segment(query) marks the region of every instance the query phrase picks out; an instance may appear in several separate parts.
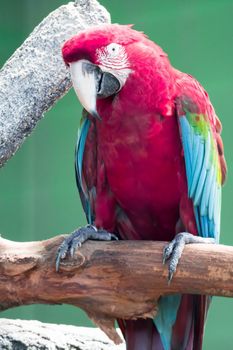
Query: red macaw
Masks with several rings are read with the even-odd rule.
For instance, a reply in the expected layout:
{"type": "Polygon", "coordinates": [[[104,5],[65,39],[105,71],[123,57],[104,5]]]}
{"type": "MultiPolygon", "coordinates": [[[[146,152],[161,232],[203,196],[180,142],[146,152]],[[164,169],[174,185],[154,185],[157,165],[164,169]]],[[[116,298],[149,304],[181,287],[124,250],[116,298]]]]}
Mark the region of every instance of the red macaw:
{"type": "MultiPolygon", "coordinates": [[[[226,168],[221,137],[221,123],[217,117],[206,92],[194,78],[173,68],[163,50],[143,34],[125,25],[112,24],[93,27],[80,33],[66,42],[62,51],[65,63],[69,66],[74,88],[86,112],[84,116],[76,154],[76,176],[83,206],[89,225],[74,232],[60,247],[57,258],[57,269],[61,259],[87,239],[91,238],[108,240],[117,236],[122,239],[171,241],[163,251],[164,262],[168,260],[169,279],[171,279],[185,244],[195,242],[218,242],[220,229],[221,187],[225,180],[226,168]]],[[[161,298],[159,302],[159,311],[154,320],[129,320],[119,323],[126,341],[128,350],[175,349],[201,350],[205,319],[210,297],[193,295],[176,295],[161,298]]]]}

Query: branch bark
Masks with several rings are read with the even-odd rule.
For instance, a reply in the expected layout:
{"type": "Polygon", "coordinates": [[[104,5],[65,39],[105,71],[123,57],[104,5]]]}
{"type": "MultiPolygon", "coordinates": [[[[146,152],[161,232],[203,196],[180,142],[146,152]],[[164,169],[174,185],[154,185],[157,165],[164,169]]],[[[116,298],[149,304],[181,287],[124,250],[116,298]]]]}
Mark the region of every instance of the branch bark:
{"type": "Polygon", "coordinates": [[[100,5],[97,0],[80,0],[75,2],[71,2],[66,5],[62,6],[50,14],[39,24],[21,46],[4,65],[0,72],[0,167],[16,152],[24,140],[32,131],[45,112],[69,90],[71,86],[71,81],[69,73],[62,60],[61,53],[61,49],[62,45],[66,40],[80,31],[92,25],[110,22],[110,16],[103,6],[100,5]]]}
{"type": "Polygon", "coordinates": [[[46,241],[21,243],[0,239],[0,309],[4,310],[13,306],[37,303],[60,304],[65,303],[77,306],[86,311],[90,318],[116,342],[120,340],[114,329],[114,322],[115,318],[132,319],[144,317],[154,317],[157,309],[156,300],[162,295],[178,293],[215,295],[233,297],[233,247],[218,245],[205,245],[199,244],[186,246],[177,271],[170,286],[167,282],[167,267],[162,264],[162,252],[165,242],[131,241],[109,242],[87,242],[77,251],[73,259],[68,258],[62,261],[59,272],[55,272],[55,260],[57,248],[64,238],[62,234],[46,241]]]}

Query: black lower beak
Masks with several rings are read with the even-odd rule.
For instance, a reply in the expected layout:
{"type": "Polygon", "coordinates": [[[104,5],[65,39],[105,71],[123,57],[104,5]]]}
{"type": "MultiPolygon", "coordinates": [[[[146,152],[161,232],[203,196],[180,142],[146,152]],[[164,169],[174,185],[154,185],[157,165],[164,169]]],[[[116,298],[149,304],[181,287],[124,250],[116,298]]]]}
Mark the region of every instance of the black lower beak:
{"type": "Polygon", "coordinates": [[[97,98],[106,98],[115,94],[120,90],[121,86],[119,80],[112,74],[108,72],[102,71],[100,67],[97,65],[93,64],[90,62],[86,62],[84,63],[83,64],[83,71],[85,71],[88,73],[93,73],[95,77],[96,87],[97,98]]]}
{"type": "Polygon", "coordinates": [[[110,96],[114,95],[120,90],[121,86],[119,80],[112,74],[108,72],[103,72],[103,70],[99,81],[97,93],[97,98],[106,98],[110,96]]]}

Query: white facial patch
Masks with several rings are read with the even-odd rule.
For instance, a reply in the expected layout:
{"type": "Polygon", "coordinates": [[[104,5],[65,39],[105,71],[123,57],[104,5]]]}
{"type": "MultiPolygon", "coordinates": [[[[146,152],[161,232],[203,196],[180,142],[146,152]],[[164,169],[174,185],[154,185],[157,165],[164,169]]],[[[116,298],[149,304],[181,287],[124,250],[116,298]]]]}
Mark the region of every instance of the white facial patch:
{"type": "Polygon", "coordinates": [[[99,64],[100,64],[106,67],[114,69],[121,69],[130,68],[129,65],[127,54],[124,47],[121,45],[116,43],[112,43],[107,46],[103,48],[97,49],[96,53],[99,64]]]}
{"type": "Polygon", "coordinates": [[[105,47],[99,48],[96,52],[98,63],[103,71],[106,71],[111,73],[115,75],[119,80],[121,84],[122,87],[131,72],[130,65],[128,58],[128,56],[125,49],[122,45],[115,43],[111,43],[105,47]]]}

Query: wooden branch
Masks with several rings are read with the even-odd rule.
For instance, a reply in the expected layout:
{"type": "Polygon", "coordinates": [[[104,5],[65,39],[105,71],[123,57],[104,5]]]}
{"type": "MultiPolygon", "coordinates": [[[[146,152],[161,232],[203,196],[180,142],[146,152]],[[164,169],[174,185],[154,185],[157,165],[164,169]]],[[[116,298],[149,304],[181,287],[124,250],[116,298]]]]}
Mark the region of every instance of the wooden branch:
{"type": "Polygon", "coordinates": [[[66,40],[80,31],[94,25],[110,22],[110,16],[106,9],[99,4],[97,0],[79,0],[60,7],[48,15],[34,30],[21,46],[15,52],[0,71],[0,167],[16,152],[25,139],[32,131],[43,116],[43,114],[71,88],[71,80],[70,75],[62,59],[61,50],[62,45],[66,40]]]}
{"type": "Polygon", "coordinates": [[[113,328],[114,319],[119,318],[127,319],[145,317],[153,317],[156,313],[156,300],[162,295],[177,293],[203,294],[233,297],[233,247],[218,245],[205,245],[199,244],[186,246],[177,271],[170,286],[167,282],[167,267],[161,264],[164,242],[132,241],[106,242],[87,242],[77,251],[73,260],[69,258],[62,262],[58,274],[55,270],[55,258],[57,249],[65,235],[38,242],[21,243],[0,239],[0,309],[4,310],[13,306],[40,303],[59,304],[66,303],[81,307],[115,342],[119,340],[113,328]]]}

